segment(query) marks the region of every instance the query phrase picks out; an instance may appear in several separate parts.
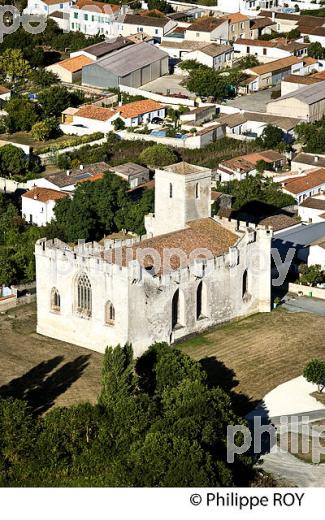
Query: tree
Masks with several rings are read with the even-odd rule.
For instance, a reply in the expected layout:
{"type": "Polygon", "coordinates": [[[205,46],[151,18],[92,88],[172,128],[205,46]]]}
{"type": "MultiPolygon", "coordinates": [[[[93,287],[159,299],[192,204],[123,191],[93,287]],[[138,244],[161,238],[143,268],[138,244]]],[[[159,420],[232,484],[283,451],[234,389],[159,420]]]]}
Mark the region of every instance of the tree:
{"type": "Polygon", "coordinates": [[[70,92],[64,87],[60,85],[53,85],[53,86],[46,88],[40,92],[38,97],[38,101],[41,107],[43,113],[45,117],[59,116],[63,110],[70,106],[76,106],[84,101],[84,97],[83,93],[77,92],[70,92]]]}
{"type": "Polygon", "coordinates": [[[54,136],[58,134],[59,130],[57,119],[55,117],[51,117],[39,122],[34,124],[31,130],[32,135],[34,139],[41,141],[45,141],[54,136]]]}
{"type": "Polygon", "coordinates": [[[23,150],[15,146],[9,144],[0,148],[0,171],[1,175],[5,176],[20,175],[24,174],[28,166],[28,160],[23,150]]]}
{"type": "Polygon", "coordinates": [[[19,131],[29,131],[32,127],[39,119],[38,108],[36,104],[23,97],[18,96],[10,99],[5,105],[5,109],[8,114],[5,118],[5,123],[9,133],[13,133],[19,131]]]}
{"type": "Polygon", "coordinates": [[[299,275],[300,273],[299,279],[300,283],[304,285],[315,286],[320,283],[324,282],[325,277],[322,271],[321,266],[317,264],[309,266],[302,264],[299,269],[299,275]]]}
{"type": "Polygon", "coordinates": [[[318,385],[318,392],[324,391],[325,383],[325,360],[321,359],[313,359],[305,366],[303,374],[307,381],[318,385]]]}
{"type": "Polygon", "coordinates": [[[259,174],[263,174],[266,169],[267,171],[270,167],[270,166],[266,161],[262,160],[258,160],[256,163],[256,169],[259,174]]]}
{"type": "Polygon", "coordinates": [[[317,59],[324,59],[325,57],[325,50],[322,46],[320,42],[312,42],[308,47],[308,56],[317,59]]]}
{"type": "Polygon", "coordinates": [[[133,351],[131,345],[126,345],[122,347],[119,345],[114,348],[110,347],[106,349],[104,357],[102,376],[102,386],[99,398],[99,404],[106,407],[112,406],[119,400],[123,400],[124,399],[133,393],[135,386],[135,377],[133,372],[134,368],[133,351]]]}
{"type": "Polygon", "coordinates": [[[118,118],[114,120],[112,124],[115,130],[115,131],[124,130],[125,128],[125,123],[119,116],[118,118]]]}
{"type": "Polygon", "coordinates": [[[257,57],[253,55],[248,55],[241,58],[237,61],[236,62],[236,67],[238,67],[242,69],[246,69],[254,67],[259,65],[260,62],[259,61],[257,57]]]}
{"type": "Polygon", "coordinates": [[[18,49],[6,49],[0,57],[0,75],[2,75],[4,79],[11,83],[13,83],[17,81],[26,80],[30,74],[31,70],[29,63],[24,58],[22,50],[18,49]]]}
{"type": "Polygon", "coordinates": [[[52,71],[46,70],[43,68],[39,68],[37,69],[33,69],[30,76],[31,81],[38,87],[43,88],[49,87],[55,84],[59,84],[59,77],[54,73],[52,71]]]}
{"type": "Polygon", "coordinates": [[[165,166],[172,164],[177,162],[178,158],[175,152],[167,146],[162,144],[155,144],[150,146],[143,150],[139,156],[140,162],[152,167],[165,166]]]}
{"type": "Polygon", "coordinates": [[[264,129],[262,133],[261,137],[256,139],[257,144],[261,145],[263,148],[272,149],[278,148],[281,143],[283,143],[283,131],[279,128],[275,126],[271,125],[267,125],[264,129]]]}
{"type": "Polygon", "coordinates": [[[169,4],[164,0],[148,0],[147,4],[149,10],[157,10],[159,11],[167,14],[173,12],[172,6],[169,4]]]}

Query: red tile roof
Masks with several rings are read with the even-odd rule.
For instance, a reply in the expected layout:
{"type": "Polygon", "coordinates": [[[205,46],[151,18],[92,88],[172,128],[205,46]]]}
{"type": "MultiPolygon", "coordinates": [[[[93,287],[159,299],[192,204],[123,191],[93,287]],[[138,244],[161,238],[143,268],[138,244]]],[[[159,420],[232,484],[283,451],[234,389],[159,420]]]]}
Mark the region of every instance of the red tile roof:
{"type": "Polygon", "coordinates": [[[67,194],[54,190],[46,188],[38,187],[36,187],[28,191],[21,196],[23,197],[36,200],[37,200],[41,202],[47,202],[51,200],[58,200],[66,197],[68,195],[67,194]]]}
{"type": "Polygon", "coordinates": [[[283,188],[287,191],[293,194],[298,194],[321,185],[325,183],[325,169],[321,169],[315,170],[307,174],[306,176],[294,179],[287,182],[282,183],[283,188]]]}

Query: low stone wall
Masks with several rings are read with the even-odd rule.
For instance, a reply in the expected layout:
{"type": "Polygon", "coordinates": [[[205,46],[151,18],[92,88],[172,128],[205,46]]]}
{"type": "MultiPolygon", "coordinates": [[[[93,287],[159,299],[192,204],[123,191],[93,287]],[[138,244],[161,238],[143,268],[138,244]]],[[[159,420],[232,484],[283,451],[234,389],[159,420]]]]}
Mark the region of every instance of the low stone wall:
{"type": "Polygon", "coordinates": [[[288,290],[293,293],[297,294],[301,294],[301,292],[303,296],[307,296],[314,297],[320,299],[324,299],[325,301],[325,289],[324,289],[302,285],[299,284],[289,283],[288,290]]]}
{"type": "Polygon", "coordinates": [[[25,294],[27,295],[21,297],[17,297],[15,294],[7,297],[0,298],[0,312],[5,312],[21,305],[23,305],[31,303],[36,301],[36,295],[35,293],[33,294],[25,294]]]}

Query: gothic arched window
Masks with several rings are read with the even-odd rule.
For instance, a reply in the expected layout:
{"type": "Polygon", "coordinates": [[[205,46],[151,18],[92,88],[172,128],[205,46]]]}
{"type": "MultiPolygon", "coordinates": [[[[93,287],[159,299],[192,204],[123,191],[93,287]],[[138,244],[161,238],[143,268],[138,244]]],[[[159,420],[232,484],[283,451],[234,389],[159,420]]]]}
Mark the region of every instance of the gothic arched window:
{"type": "Polygon", "coordinates": [[[173,186],[171,182],[169,185],[169,198],[172,198],[173,196],[173,186]]]}
{"type": "Polygon", "coordinates": [[[114,325],[115,319],[115,309],[113,304],[109,301],[107,301],[105,307],[105,324],[110,325],[114,325]]]}
{"type": "Polygon", "coordinates": [[[196,318],[197,320],[208,316],[207,295],[207,291],[206,284],[202,281],[201,280],[197,287],[196,296],[196,318]]]}
{"type": "Polygon", "coordinates": [[[185,322],[185,305],[184,296],[182,292],[178,289],[177,289],[174,294],[172,300],[172,329],[175,329],[176,327],[180,327],[184,326],[185,322]]]}
{"type": "Polygon", "coordinates": [[[58,290],[54,287],[51,291],[51,310],[54,311],[60,311],[60,294],[58,290]]]}
{"type": "Polygon", "coordinates": [[[91,284],[87,274],[81,273],[77,279],[77,312],[84,315],[91,316],[92,310],[92,293],[91,284]]]}
{"type": "Polygon", "coordinates": [[[195,198],[198,199],[199,199],[200,193],[199,187],[199,183],[196,183],[195,188],[195,198]]]}
{"type": "Polygon", "coordinates": [[[247,268],[244,272],[242,282],[242,296],[243,298],[247,295],[248,291],[248,277],[247,268]]]}

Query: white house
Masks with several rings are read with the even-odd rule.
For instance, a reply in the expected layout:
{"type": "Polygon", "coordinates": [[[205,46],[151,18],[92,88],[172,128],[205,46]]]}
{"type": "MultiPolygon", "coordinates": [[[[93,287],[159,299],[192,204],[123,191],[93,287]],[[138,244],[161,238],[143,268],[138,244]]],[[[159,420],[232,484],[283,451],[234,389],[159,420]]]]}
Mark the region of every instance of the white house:
{"type": "Polygon", "coordinates": [[[186,60],[195,60],[200,63],[215,69],[218,69],[232,66],[232,63],[234,54],[233,47],[228,45],[223,45],[212,43],[208,45],[201,48],[188,53],[186,56],[186,60]]]}
{"type": "Polygon", "coordinates": [[[298,214],[302,221],[305,222],[311,223],[324,222],[325,218],[325,195],[316,195],[318,196],[309,197],[304,200],[298,207],[298,214]]]}
{"type": "Polygon", "coordinates": [[[208,16],[210,17],[202,17],[198,19],[194,22],[186,29],[185,34],[185,39],[192,41],[211,42],[223,43],[228,44],[228,25],[229,23],[227,19],[208,16]]]}
{"type": "Polygon", "coordinates": [[[252,55],[258,58],[259,61],[264,63],[288,57],[290,56],[303,57],[307,56],[308,50],[308,44],[288,40],[285,38],[278,38],[270,41],[239,38],[234,43],[234,48],[235,56],[245,56],[252,55]]]}
{"type": "Polygon", "coordinates": [[[138,33],[144,33],[149,36],[153,37],[156,42],[160,42],[163,37],[170,32],[177,26],[177,22],[166,17],[159,17],[131,14],[126,14],[125,16],[116,22],[116,33],[125,37],[138,33]]]}
{"type": "Polygon", "coordinates": [[[22,215],[25,220],[31,224],[34,224],[38,226],[44,226],[52,221],[55,217],[54,212],[54,208],[57,201],[65,198],[67,194],[47,188],[36,187],[24,193],[21,198],[22,200],[22,215]]]}
{"type": "Polygon", "coordinates": [[[303,176],[296,178],[292,180],[288,180],[281,183],[282,191],[291,195],[295,198],[298,204],[300,204],[305,200],[310,197],[321,194],[325,189],[325,169],[321,168],[307,173],[303,176]]]}
{"type": "MultiPolygon", "coordinates": [[[[69,13],[70,10],[73,4],[73,0],[28,0],[28,3],[25,12],[29,14],[35,14],[48,16],[55,12],[62,12],[69,13]]],[[[88,1],[91,2],[91,0],[88,1]]]]}
{"type": "Polygon", "coordinates": [[[80,0],[70,9],[70,31],[80,31],[87,35],[94,36],[98,34],[103,35],[106,37],[116,37],[119,35],[116,31],[117,26],[114,22],[120,19],[123,15],[125,7],[122,11],[119,5],[90,0],[80,0]]]}
{"type": "Polygon", "coordinates": [[[64,123],[59,126],[64,133],[81,135],[99,132],[106,133],[114,129],[114,121],[119,118],[122,119],[126,127],[137,126],[148,123],[155,117],[164,118],[166,114],[166,108],[157,101],[147,99],[133,102],[113,108],[102,107],[95,105],[82,105],[78,110],[73,109],[73,113],[68,115],[69,119],[69,124],[64,118],[64,123]]]}
{"type": "Polygon", "coordinates": [[[216,324],[258,312],[269,312],[271,289],[270,262],[265,262],[265,258],[270,258],[272,231],[267,228],[211,217],[211,170],[186,163],[179,163],[155,171],[155,214],[147,215],[145,221],[147,233],[145,237],[120,241],[108,240],[103,244],[80,244],[73,247],[58,240],[39,240],[35,246],[37,293],[37,333],[101,352],[109,345],[132,343],[136,357],[140,355],[154,342],[172,343],[183,337],[200,332],[216,324]]]}
{"type": "Polygon", "coordinates": [[[99,162],[86,165],[82,165],[78,168],[59,172],[35,179],[30,180],[26,182],[27,189],[40,188],[44,188],[57,191],[60,191],[64,193],[73,193],[77,185],[84,182],[95,182],[103,178],[105,172],[109,171],[109,165],[104,162],[99,162]]]}
{"type": "Polygon", "coordinates": [[[282,168],[286,163],[286,157],[278,152],[271,150],[265,150],[267,151],[258,152],[236,157],[232,159],[223,161],[218,165],[217,174],[221,182],[227,182],[235,180],[241,181],[250,176],[256,176],[257,172],[256,166],[259,160],[267,164],[266,171],[276,171],[282,168]]]}

